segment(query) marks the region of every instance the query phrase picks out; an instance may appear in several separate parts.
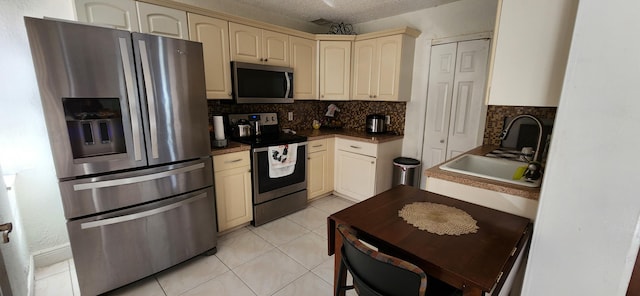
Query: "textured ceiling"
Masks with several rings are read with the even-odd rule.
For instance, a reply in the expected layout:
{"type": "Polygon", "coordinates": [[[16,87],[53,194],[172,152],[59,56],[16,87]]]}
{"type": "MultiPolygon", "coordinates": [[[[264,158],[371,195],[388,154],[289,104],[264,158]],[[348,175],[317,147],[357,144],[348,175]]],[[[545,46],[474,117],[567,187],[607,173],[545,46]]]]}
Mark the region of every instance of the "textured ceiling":
{"type": "Polygon", "coordinates": [[[338,23],[343,22],[347,24],[355,24],[414,11],[457,1],[459,0],[235,0],[235,2],[239,2],[272,12],[281,14],[288,17],[295,18],[307,21],[313,21],[319,19],[324,19],[334,23],[338,23]]]}

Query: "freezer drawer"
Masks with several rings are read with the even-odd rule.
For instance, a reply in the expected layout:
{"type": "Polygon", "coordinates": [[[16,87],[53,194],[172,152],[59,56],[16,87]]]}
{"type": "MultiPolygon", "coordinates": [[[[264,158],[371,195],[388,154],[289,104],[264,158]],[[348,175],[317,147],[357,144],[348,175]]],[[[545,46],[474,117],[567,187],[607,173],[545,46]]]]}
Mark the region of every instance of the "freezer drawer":
{"type": "Polygon", "coordinates": [[[153,201],[204,188],[213,185],[213,178],[211,157],[199,160],[164,166],[140,170],[61,182],[59,184],[62,198],[65,217],[71,219],[95,214],[153,201]]]}
{"type": "Polygon", "coordinates": [[[216,247],[217,236],[213,187],[162,201],[102,215],[67,222],[67,226],[79,284],[82,295],[97,295],[127,284],[160,271],[216,247]]]}

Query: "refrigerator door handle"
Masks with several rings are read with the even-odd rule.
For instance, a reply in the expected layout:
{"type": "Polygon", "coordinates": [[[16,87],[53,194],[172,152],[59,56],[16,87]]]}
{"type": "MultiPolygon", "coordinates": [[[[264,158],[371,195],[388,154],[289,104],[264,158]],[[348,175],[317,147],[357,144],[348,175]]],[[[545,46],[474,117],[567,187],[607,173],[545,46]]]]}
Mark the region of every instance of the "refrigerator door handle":
{"type": "Polygon", "coordinates": [[[126,178],[102,181],[86,183],[76,184],[72,186],[74,191],[88,190],[131,184],[154,180],[172,176],[204,168],[205,167],[204,163],[199,163],[193,165],[181,168],[148,175],[126,178]]]}
{"type": "Polygon", "coordinates": [[[135,220],[154,215],[168,211],[185,205],[196,201],[203,198],[207,197],[207,193],[203,193],[187,199],[181,201],[157,208],[133,214],[104,219],[90,222],[82,223],[81,225],[81,229],[87,229],[104,226],[135,220]]]}
{"type": "Polygon", "coordinates": [[[143,40],[138,40],[139,44],[140,51],[140,55],[145,86],[145,92],[147,100],[150,127],[151,149],[152,158],[156,159],[159,158],[158,145],[157,125],[156,106],[156,102],[153,87],[153,83],[151,75],[151,71],[149,61],[146,45],[146,42],[143,40]]]}
{"type": "Polygon", "coordinates": [[[139,116],[138,109],[136,105],[136,96],[133,85],[135,84],[132,74],[131,62],[128,59],[129,56],[127,40],[124,38],[119,38],[120,51],[123,68],[127,94],[127,98],[132,127],[133,141],[134,159],[138,161],[142,160],[141,149],[141,145],[140,141],[142,137],[140,127],[139,116]]]}

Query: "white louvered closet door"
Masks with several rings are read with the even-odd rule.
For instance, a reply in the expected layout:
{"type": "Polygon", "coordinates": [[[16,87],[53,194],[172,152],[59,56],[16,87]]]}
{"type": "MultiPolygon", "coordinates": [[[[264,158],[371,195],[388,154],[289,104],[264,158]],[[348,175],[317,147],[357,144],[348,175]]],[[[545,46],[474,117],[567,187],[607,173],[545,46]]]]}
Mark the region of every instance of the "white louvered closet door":
{"type": "Polygon", "coordinates": [[[443,162],[482,144],[486,111],[484,100],[489,44],[489,39],[482,39],[437,45],[432,47],[427,100],[427,107],[425,129],[425,137],[423,145],[423,167],[428,168],[443,162]]]}

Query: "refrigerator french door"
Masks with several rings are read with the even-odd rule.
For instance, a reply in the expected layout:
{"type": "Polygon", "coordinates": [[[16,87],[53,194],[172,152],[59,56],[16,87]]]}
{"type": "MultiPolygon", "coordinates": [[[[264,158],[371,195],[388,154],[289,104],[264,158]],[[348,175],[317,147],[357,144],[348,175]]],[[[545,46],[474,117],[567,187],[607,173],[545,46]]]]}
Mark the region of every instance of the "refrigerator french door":
{"type": "Polygon", "coordinates": [[[215,252],[217,238],[212,166],[209,142],[202,45],[195,42],[60,21],[24,17],[35,67],[69,235],[80,288],[83,295],[97,295],[158,272],[206,251],[215,252]]]}
{"type": "Polygon", "coordinates": [[[52,148],[58,178],[63,179],[193,159],[209,154],[208,116],[204,94],[204,66],[202,60],[202,47],[200,43],[112,29],[50,20],[25,18],[41,94],[45,118],[52,148]]]}

